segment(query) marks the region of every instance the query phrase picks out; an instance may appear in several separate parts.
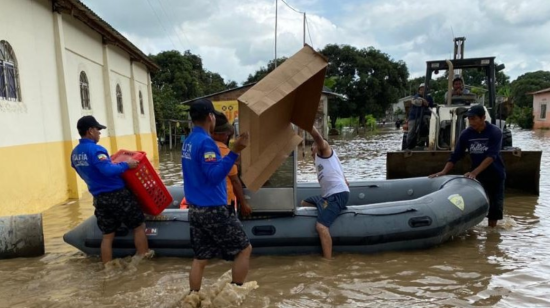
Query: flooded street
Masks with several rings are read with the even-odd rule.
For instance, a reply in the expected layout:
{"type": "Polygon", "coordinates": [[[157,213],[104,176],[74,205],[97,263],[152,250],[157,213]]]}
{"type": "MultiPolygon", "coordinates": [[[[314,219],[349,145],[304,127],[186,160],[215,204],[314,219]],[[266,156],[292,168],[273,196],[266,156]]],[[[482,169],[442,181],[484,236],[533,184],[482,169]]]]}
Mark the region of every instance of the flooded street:
{"type": "MultiPolygon", "coordinates": [[[[550,217],[550,155],[546,151],[542,156],[540,196],[507,195],[505,201],[505,219],[496,230],[487,230],[485,221],[464,235],[433,249],[407,252],[392,252],[372,255],[336,254],[334,261],[325,261],[318,255],[272,257],[268,256],[253,256],[248,280],[257,281],[259,288],[251,292],[241,307],[520,307],[550,307],[550,222],[543,217],[550,217]]],[[[86,256],[62,241],[63,234],[94,213],[90,197],[56,206],[44,213],[44,227],[46,242],[46,254],[41,258],[0,260],[0,307],[180,307],[179,301],[187,292],[187,276],[191,263],[191,259],[159,258],[135,264],[128,259],[121,260],[118,267],[110,271],[102,270],[99,258],[86,256]]],[[[385,179],[385,152],[399,148],[401,132],[388,127],[373,135],[341,138],[332,141],[342,161],[348,180],[385,179]]],[[[526,150],[548,150],[550,146],[550,131],[528,131],[514,130],[514,145],[526,150]]],[[[180,155],[176,152],[161,152],[160,172],[166,185],[181,184],[180,155]]],[[[211,284],[230,268],[230,263],[215,260],[206,268],[204,284],[211,284]]],[[[298,181],[312,181],[316,179],[312,162],[299,156],[298,181]]]]}

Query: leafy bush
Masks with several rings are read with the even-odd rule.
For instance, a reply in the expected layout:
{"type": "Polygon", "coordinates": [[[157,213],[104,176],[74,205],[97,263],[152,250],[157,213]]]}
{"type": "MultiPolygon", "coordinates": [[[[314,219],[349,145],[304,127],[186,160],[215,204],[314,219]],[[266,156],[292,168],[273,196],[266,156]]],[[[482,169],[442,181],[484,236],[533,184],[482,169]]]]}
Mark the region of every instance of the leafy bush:
{"type": "Polygon", "coordinates": [[[534,119],[532,107],[526,106],[528,107],[521,107],[515,106],[515,107],[512,114],[508,119],[509,123],[514,123],[524,129],[533,129],[534,119]]]}
{"type": "MultiPolygon", "coordinates": [[[[359,127],[360,125],[359,117],[352,117],[350,118],[338,118],[336,122],[336,128],[341,131],[343,127],[359,127]]],[[[372,115],[370,114],[365,117],[365,126],[367,129],[374,130],[376,129],[377,123],[376,118],[372,115]]]]}
{"type": "Polygon", "coordinates": [[[338,118],[336,122],[336,127],[339,131],[340,130],[344,127],[356,127],[359,125],[359,121],[358,117],[352,117],[350,118],[338,118]]]}
{"type": "Polygon", "coordinates": [[[375,130],[377,125],[377,122],[373,115],[369,114],[370,115],[367,115],[365,119],[366,127],[367,128],[371,130],[375,130]]]}

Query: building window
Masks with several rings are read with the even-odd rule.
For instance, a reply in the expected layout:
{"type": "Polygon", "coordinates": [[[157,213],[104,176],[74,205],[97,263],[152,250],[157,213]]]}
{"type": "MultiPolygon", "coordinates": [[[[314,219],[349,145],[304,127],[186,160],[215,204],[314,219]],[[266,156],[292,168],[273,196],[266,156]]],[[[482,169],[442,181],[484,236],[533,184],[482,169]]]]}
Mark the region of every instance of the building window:
{"type": "Polygon", "coordinates": [[[540,113],[540,119],[546,119],[546,116],[547,104],[541,104],[540,113]]]}
{"type": "Polygon", "coordinates": [[[80,89],[81,101],[82,109],[87,110],[91,110],[90,101],[89,86],[88,79],[86,74],[83,70],[80,74],[80,89]]]}
{"type": "Polygon", "coordinates": [[[117,108],[119,114],[120,113],[122,114],[124,113],[123,108],[122,92],[121,91],[120,85],[117,84],[116,89],[117,108]]]}
{"type": "Polygon", "coordinates": [[[8,42],[2,40],[0,43],[0,99],[14,101],[21,101],[20,95],[18,68],[16,58],[12,48],[8,42]]]}
{"type": "Polygon", "coordinates": [[[143,92],[139,91],[139,96],[140,112],[143,116],[144,115],[144,111],[143,98],[142,93],[143,92]]]}

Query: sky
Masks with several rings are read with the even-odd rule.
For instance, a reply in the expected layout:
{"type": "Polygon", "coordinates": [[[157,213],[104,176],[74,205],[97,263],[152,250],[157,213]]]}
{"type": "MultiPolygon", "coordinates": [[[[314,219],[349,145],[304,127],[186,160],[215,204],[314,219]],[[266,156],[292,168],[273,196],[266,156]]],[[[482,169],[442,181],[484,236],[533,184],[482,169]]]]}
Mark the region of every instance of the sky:
{"type": "MultiPolygon", "coordinates": [[[[524,73],[540,70],[550,70],[550,0],[463,0],[459,1],[437,0],[284,0],[299,12],[306,12],[306,43],[319,50],[328,44],[350,45],[360,48],[374,47],[389,55],[395,61],[403,60],[407,65],[411,78],[424,75],[426,61],[452,58],[454,37],[466,37],[464,57],[479,57],[496,56],[496,63],[504,63],[506,67],[504,71],[513,80],[524,73]]],[[[227,81],[232,80],[241,84],[246,78],[275,57],[275,0],[80,0],[148,55],[168,50],[190,51],[200,56],[206,69],[218,73],[227,81]]],[[[278,5],[277,32],[277,56],[291,56],[303,47],[303,15],[292,10],[281,0],[277,0],[278,5]]]]}

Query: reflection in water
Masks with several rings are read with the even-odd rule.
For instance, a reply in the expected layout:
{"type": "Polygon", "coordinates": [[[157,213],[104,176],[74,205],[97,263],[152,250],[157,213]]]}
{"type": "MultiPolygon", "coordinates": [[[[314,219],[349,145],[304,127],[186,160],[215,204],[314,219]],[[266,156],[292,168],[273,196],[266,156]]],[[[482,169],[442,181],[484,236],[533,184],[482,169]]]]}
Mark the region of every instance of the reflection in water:
{"type": "MultiPolygon", "coordinates": [[[[550,157],[544,153],[541,174],[541,196],[506,195],[505,204],[505,220],[497,230],[487,230],[485,222],[451,241],[433,249],[403,252],[391,252],[369,255],[337,254],[334,261],[325,261],[317,255],[295,256],[261,256],[252,258],[249,280],[256,281],[260,287],[249,294],[241,307],[482,307],[549,307],[550,282],[550,241],[547,235],[550,231],[550,222],[542,218],[550,216],[550,202],[549,183],[550,157]]],[[[98,257],[86,257],[62,241],[62,235],[92,214],[91,198],[87,197],[76,202],[59,205],[43,213],[47,254],[41,258],[5,260],[0,261],[0,307],[183,307],[182,299],[187,293],[187,276],[191,263],[190,259],[164,258],[143,261],[137,266],[123,266],[105,272],[98,257]]],[[[368,137],[352,136],[330,140],[341,158],[348,178],[354,180],[385,177],[385,151],[398,149],[400,132],[393,130],[386,130],[368,137]]],[[[514,144],[525,149],[550,149],[550,131],[515,131],[514,144]]],[[[181,184],[180,154],[176,151],[161,153],[160,171],[166,184],[181,184]]],[[[204,285],[213,285],[231,266],[226,261],[213,261],[206,269],[204,285]]],[[[316,181],[315,174],[309,155],[304,161],[299,153],[299,181],[316,181]]]]}

